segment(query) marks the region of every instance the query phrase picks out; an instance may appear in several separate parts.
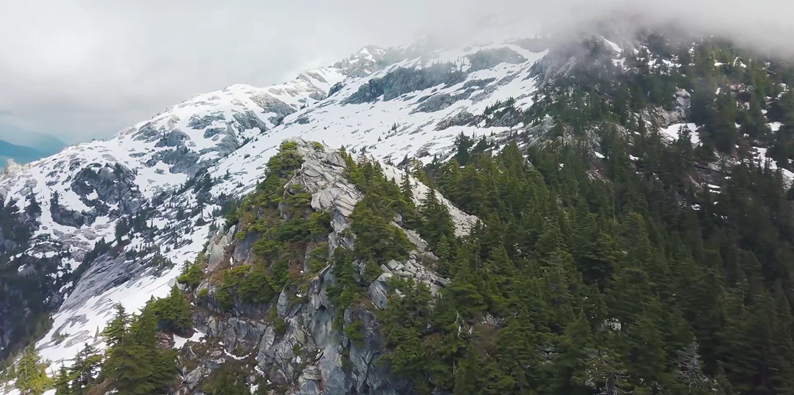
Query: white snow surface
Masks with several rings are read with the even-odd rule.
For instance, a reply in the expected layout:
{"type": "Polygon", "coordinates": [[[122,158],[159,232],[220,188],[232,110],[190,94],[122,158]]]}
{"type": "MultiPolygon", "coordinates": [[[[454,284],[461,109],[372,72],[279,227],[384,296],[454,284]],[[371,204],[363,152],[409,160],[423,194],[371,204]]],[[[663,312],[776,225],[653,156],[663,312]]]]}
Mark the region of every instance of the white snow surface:
{"type": "Polygon", "coordinates": [[[678,134],[681,129],[684,128],[690,132],[690,140],[694,146],[699,143],[699,136],[697,130],[697,125],[693,123],[677,123],[669,126],[660,130],[661,135],[665,138],[670,141],[674,141],[678,139],[678,134]]]}
{"type": "Polygon", "coordinates": [[[779,170],[782,176],[784,185],[787,187],[791,187],[794,182],[794,172],[784,168],[780,168],[775,160],[767,156],[767,149],[760,147],[753,147],[753,151],[755,152],[755,161],[757,165],[762,166],[768,166],[772,170],[779,170]]]}
{"type": "Polygon", "coordinates": [[[615,43],[607,39],[602,37],[605,43],[615,52],[619,54],[622,53],[622,49],[615,43]]]}

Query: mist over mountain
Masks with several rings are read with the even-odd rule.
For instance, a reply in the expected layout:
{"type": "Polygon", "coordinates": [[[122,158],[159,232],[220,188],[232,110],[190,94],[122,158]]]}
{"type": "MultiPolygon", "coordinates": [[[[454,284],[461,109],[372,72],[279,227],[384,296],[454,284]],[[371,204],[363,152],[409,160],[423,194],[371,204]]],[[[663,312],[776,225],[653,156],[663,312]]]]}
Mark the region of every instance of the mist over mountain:
{"type": "Polygon", "coordinates": [[[15,145],[2,140],[0,140],[0,163],[5,164],[9,158],[18,163],[27,163],[49,155],[32,148],[23,146],[15,145]]]}
{"type": "Polygon", "coordinates": [[[8,123],[0,121],[0,138],[4,143],[0,148],[0,156],[2,161],[0,164],[4,165],[8,158],[12,158],[19,163],[26,163],[47,156],[54,154],[66,147],[66,144],[58,139],[48,134],[29,131],[8,123]]]}
{"type": "MultiPolygon", "coordinates": [[[[354,2],[302,11],[302,27],[319,20],[341,28],[335,39],[363,40],[359,28],[383,25],[374,37],[410,43],[383,47],[372,45],[304,70],[283,84],[261,86],[238,83],[176,101],[123,128],[114,137],[75,144],[31,164],[10,166],[0,174],[0,386],[2,394],[288,394],[292,395],[625,394],[786,394],[794,387],[794,95],[794,70],[785,45],[789,4],[758,3],[725,7],[715,2],[477,2],[406,3],[387,18],[361,20],[361,26],[337,24],[340,12],[362,18],[390,12],[381,6],[354,2]]],[[[128,102],[116,99],[127,94],[79,79],[85,97],[41,117],[49,124],[96,125],[148,109],[138,99],[156,96],[158,79],[141,79],[128,102]]],[[[132,62],[154,61],[164,47],[173,57],[203,48],[207,67],[244,60],[261,68],[251,37],[231,42],[221,28],[231,23],[215,12],[217,29],[181,48],[170,39],[143,52],[152,58],[116,57],[132,62]],[[234,48],[219,53],[216,40],[234,48]]],[[[136,33],[147,39],[176,29],[201,27],[176,2],[157,9],[109,5],[91,12],[140,27],[138,17],[174,22],[136,33]]],[[[8,129],[28,147],[56,147],[53,139],[8,129]]],[[[24,88],[12,114],[44,114],[24,88]]],[[[181,82],[178,70],[200,79],[202,67],[175,64],[164,80],[181,82]]],[[[316,43],[303,43],[304,28],[282,42],[328,56],[316,43]]],[[[234,9],[232,24],[249,22],[251,8],[234,9]]],[[[291,16],[274,24],[297,23],[290,4],[271,11],[291,16]]],[[[268,59],[274,69],[290,63],[288,52],[268,59]]],[[[99,42],[75,40],[88,55],[99,42]]],[[[63,7],[91,22],[93,13],[63,7]]],[[[53,97],[77,91],[66,82],[53,97]]],[[[80,71],[70,53],[59,60],[80,71]]]]}

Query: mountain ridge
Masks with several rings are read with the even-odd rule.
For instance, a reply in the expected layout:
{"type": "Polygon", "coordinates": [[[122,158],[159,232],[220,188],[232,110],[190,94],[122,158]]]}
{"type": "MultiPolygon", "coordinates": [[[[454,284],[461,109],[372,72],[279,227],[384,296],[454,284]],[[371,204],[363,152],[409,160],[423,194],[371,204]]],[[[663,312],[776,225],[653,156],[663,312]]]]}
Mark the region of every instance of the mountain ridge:
{"type": "MultiPolygon", "coordinates": [[[[123,131],[114,139],[69,147],[61,153],[1,176],[0,188],[6,207],[16,208],[19,218],[33,229],[29,244],[16,240],[3,254],[14,257],[4,268],[21,276],[61,279],[57,289],[47,289],[47,303],[60,308],[48,333],[37,344],[43,358],[68,363],[86,341],[103,347],[99,331],[111,317],[114,303],[122,303],[132,312],[144,306],[150,296],[163,297],[184,268],[180,262],[207,259],[218,264],[232,243],[247,251],[254,240],[225,229],[221,215],[251,193],[261,193],[278,162],[273,161],[283,141],[300,141],[298,151],[313,157],[312,166],[330,166],[333,170],[313,172],[311,166],[299,170],[318,177],[358,166],[323,153],[326,146],[347,155],[360,155],[359,163],[382,163],[383,179],[402,177],[390,164],[397,163],[417,175],[442,174],[482,183],[473,169],[459,170],[472,163],[471,157],[517,143],[504,157],[520,168],[511,154],[533,155],[550,186],[563,191],[571,186],[556,185],[555,171],[565,172],[564,158],[547,158],[536,151],[546,146],[582,150],[576,153],[596,168],[586,171],[589,180],[625,176],[625,169],[654,178],[661,159],[645,157],[660,137],[674,147],[695,143],[700,169],[687,174],[697,194],[720,195],[720,184],[731,178],[721,170],[749,163],[779,172],[784,187],[791,184],[790,161],[750,126],[778,133],[790,123],[765,117],[726,123],[706,104],[707,116],[697,118],[703,90],[675,85],[681,69],[698,66],[730,76],[754,66],[711,59],[682,60],[684,53],[672,54],[653,48],[654,40],[593,35],[566,46],[530,40],[451,48],[377,50],[372,47],[330,67],[304,73],[289,84],[263,88],[238,85],[193,97],[123,131]],[[647,95],[619,96],[634,88],[636,75],[647,75],[647,95]],[[614,142],[625,135],[633,143],[626,147],[614,142]],[[31,264],[29,256],[48,263],[31,264]]],[[[428,179],[473,215],[482,209],[464,191],[449,189],[455,179],[428,179]]],[[[301,298],[301,291],[280,291],[278,316],[299,319],[291,310],[290,297],[301,298]]],[[[299,182],[289,180],[284,201],[307,199],[299,182]]],[[[686,197],[678,203],[691,213],[714,209],[718,202],[690,204],[686,197]]],[[[527,253],[522,240],[503,248],[518,256],[527,253]]],[[[269,202],[285,221],[292,215],[278,200],[269,202]]],[[[497,329],[505,324],[489,312],[480,318],[497,329]]],[[[348,173],[347,182],[364,191],[371,186],[348,173]]],[[[771,97],[783,95],[789,89],[782,83],[769,87],[771,97]]],[[[406,267],[398,261],[383,263],[390,271],[399,272],[406,267]]],[[[204,333],[222,336],[208,321],[204,333]]],[[[298,325],[291,325],[289,339],[298,339],[298,325]]],[[[376,384],[357,380],[357,391],[376,384]]],[[[376,369],[365,360],[359,372],[376,369]]],[[[404,224],[409,220],[395,215],[394,224],[404,224]]],[[[366,333],[376,335],[367,317],[366,333]]],[[[409,267],[422,269],[414,256],[409,267]]],[[[283,367],[274,371],[296,373],[295,369],[283,367]]],[[[549,232],[549,246],[559,242],[549,232]]],[[[310,196],[312,207],[323,198],[310,196]]],[[[545,224],[555,218],[532,218],[545,224]]],[[[295,344],[280,343],[283,352],[295,344]]],[[[271,343],[259,351],[272,352],[271,343]]],[[[329,372],[321,369],[325,381],[329,372]]]]}

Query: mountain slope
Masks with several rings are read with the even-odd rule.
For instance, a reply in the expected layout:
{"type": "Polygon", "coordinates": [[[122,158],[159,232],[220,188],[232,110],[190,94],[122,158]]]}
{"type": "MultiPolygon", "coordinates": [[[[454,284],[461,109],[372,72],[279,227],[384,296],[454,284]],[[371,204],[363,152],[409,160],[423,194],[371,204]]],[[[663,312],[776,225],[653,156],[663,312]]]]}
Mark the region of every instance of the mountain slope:
{"type": "MultiPolygon", "coordinates": [[[[0,189],[7,203],[22,211],[33,202],[41,206],[41,214],[29,219],[33,232],[31,245],[23,250],[25,255],[42,256],[62,242],[70,246],[61,256],[58,271],[37,275],[60,277],[68,285],[48,290],[54,294],[67,295],[40,352],[45,358],[55,361],[75,355],[81,343],[110,317],[112,304],[123,301],[130,311],[141,307],[150,295],[159,296],[168,291],[164,285],[179,272],[178,266],[170,269],[145,264],[164,257],[170,263],[194,259],[215,225],[206,220],[228,200],[250,191],[262,176],[263,167],[283,139],[312,133],[321,135],[323,129],[297,120],[306,113],[319,114],[326,105],[360,114],[371,105],[318,101],[326,91],[334,90],[332,97],[342,98],[370,81],[388,74],[380,70],[395,61],[389,71],[452,60],[468,70],[471,57],[489,59],[491,47],[452,51],[425,51],[424,45],[386,51],[371,47],[331,67],[306,73],[286,85],[264,88],[237,85],[218,92],[198,96],[121,132],[116,138],[72,146],[57,155],[7,173],[0,182],[0,189]],[[118,229],[135,222],[134,236],[115,243],[115,259],[102,259],[103,264],[92,264],[104,242],[116,239],[118,229]],[[129,262],[119,251],[134,251],[139,257],[129,262]],[[205,191],[200,184],[211,179],[216,185],[205,191]]],[[[495,87],[480,92],[477,101],[482,107],[511,95],[499,92],[517,77],[496,81],[497,77],[525,71],[539,56],[523,58],[509,49],[508,62],[490,61],[506,67],[493,71],[495,87]]],[[[432,139],[433,127],[427,114],[403,110],[406,126],[425,128],[423,140],[432,139]]],[[[484,85],[477,73],[460,72],[466,75],[456,86],[449,86],[443,93],[464,89],[465,95],[475,94],[484,85]]],[[[376,133],[350,133],[331,143],[355,144],[354,135],[361,146],[377,143],[376,133]]],[[[416,140],[415,129],[391,133],[396,140],[416,140]]],[[[451,145],[455,135],[446,132],[438,149],[451,145]]],[[[389,151],[393,156],[416,152],[422,147],[417,145],[404,152],[389,151]]],[[[13,260],[7,264],[12,272],[24,267],[13,260]]],[[[403,100],[394,100],[380,104],[391,108],[403,100]]],[[[421,101],[415,98],[407,107],[419,107],[421,101]]],[[[385,126],[378,133],[389,139],[385,126]]],[[[477,128],[469,127],[468,133],[478,133],[477,128]]],[[[3,279],[12,285],[13,278],[3,279]]]]}
{"type": "MultiPolygon", "coordinates": [[[[68,364],[86,342],[105,348],[100,331],[112,317],[116,302],[135,312],[152,297],[165,297],[187,260],[201,266],[196,289],[185,289],[195,306],[196,327],[207,339],[172,337],[183,352],[180,393],[190,393],[218,377],[222,363],[242,360],[249,384],[270,379],[281,389],[315,394],[326,384],[336,393],[472,392],[479,387],[499,395],[537,388],[555,393],[676,390],[725,391],[726,374],[738,389],[747,384],[735,344],[754,344],[769,357],[754,359],[789,378],[786,349],[773,350],[740,323],[753,311],[777,311],[769,337],[786,343],[787,301],[791,299],[790,257],[791,209],[783,190],[791,185],[792,79],[785,65],[764,61],[717,41],[642,33],[630,36],[588,35],[555,41],[531,39],[456,48],[436,48],[425,44],[386,50],[370,47],[330,67],[307,73],[284,85],[264,89],[238,85],[191,99],[121,132],[116,138],[70,147],[59,154],[6,172],[0,182],[9,224],[24,224],[12,236],[4,232],[3,279],[10,295],[1,312],[23,304],[39,318],[57,307],[52,328],[37,344],[43,358],[68,364]],[[336,265],[328,256],[317,279],[303,277],[311,260],[305,221],[327,210],[331,216],[328,243],[346,247],[356,258],[336,265]],[[388,163],[397,164],[442,191],[456,229],[451,232],[444,215],[425,208],[414,223],[408,206],[432,201],[428,188],[411,180],[413,198],[385,198],[401,194],[386,180],[403,176],[388,163]],[[428,284],[431,296],[408,284],[364,279],[369,266],[428,284]],[[239,281],[264,277],[263,300],[251,307],[239,281]],[[296,138],[302,166],[283,169],[283,141],[296,138]],[[349,304],[335,282],[344,280],[361,304],[349,304]],[[441,312],[431,319],[427,303],[440,294],[441,312]],[[737,339],[709,325],[711,321],[730,324],[737,339]],[[356,210],[361,205],[391,222],[382,223],[356,210]],[[359,338],[350,326],[364,331],[366,350],[350,343],[359,338]],[[653,369],[631,360],[643,351],[653,369]],[[393,372],[372,361],[386,354],[393,372]],[[287,269],[281,260],[266,255],[274,252],[290,256],[287,269]],[[416,255],[430,250],[437,259],[422,260],[416,255]],[[332,150],[343,147],[360,162],[332,150]],[[347,262],[359,269],[350,281],[347,262]],[[409,248],[395,234],[405,234],[413,246],[409,248]],[[34,280],[36,287],[16,283],[16,279],[34,280]],[[321,352],[308,360],[304,349],[321,352]],[[293,246],[289,255],[277,243],[293,246]],[[352,357],[353,368],[338,358],[352,357]],[[41,295],[29,301],[21,293],[41,295]]],[[[17,317],[0,322],[4,354],[29,335],[38,336],[17,317]]],[[[773,392],[783,387],[761,367],[756,376],[773,392]]]]}

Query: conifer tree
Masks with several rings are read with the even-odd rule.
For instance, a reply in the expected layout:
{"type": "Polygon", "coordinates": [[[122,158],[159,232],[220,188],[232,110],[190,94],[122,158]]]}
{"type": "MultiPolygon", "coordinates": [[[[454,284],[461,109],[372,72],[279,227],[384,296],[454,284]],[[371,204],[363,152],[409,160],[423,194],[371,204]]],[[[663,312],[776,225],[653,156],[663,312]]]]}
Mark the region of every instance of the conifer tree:
{"type": "Polygon", "coordinates": [[[114,317],[105,328],[104,333],[105,340],[109,348],[112,348],[120,343],[126,333],[129,322],[129,318],[124,307],[120,303],[115,305],[116,313],[114,317]]]}
{"type": "Polygon", "coordinates": [[[71,389],[70,387],[71,379],[65,366],[61,366],[57,377],[54,382],[54,387],[56,391],[56,395],[72,395],[71,389]]]}
{"type": "Polygon", "coordinates": [[[102,358],[93,347],[86,343],[81,351],[77,355],[73,364],[69,369],[69,375],[72,379],[70,385],[70,390],[72,395],[85,395],[96,383],[96,379],[100,372],[100,367],[102,358]]]}
{"type": "Polygon", "coordinates": [[[16,370],[16,386],[23,395],[41,395],[51,386],[52,382],[46,374],[45,370],[48,363],[42,363],[34,344],[25,348],[16,370]]]}

